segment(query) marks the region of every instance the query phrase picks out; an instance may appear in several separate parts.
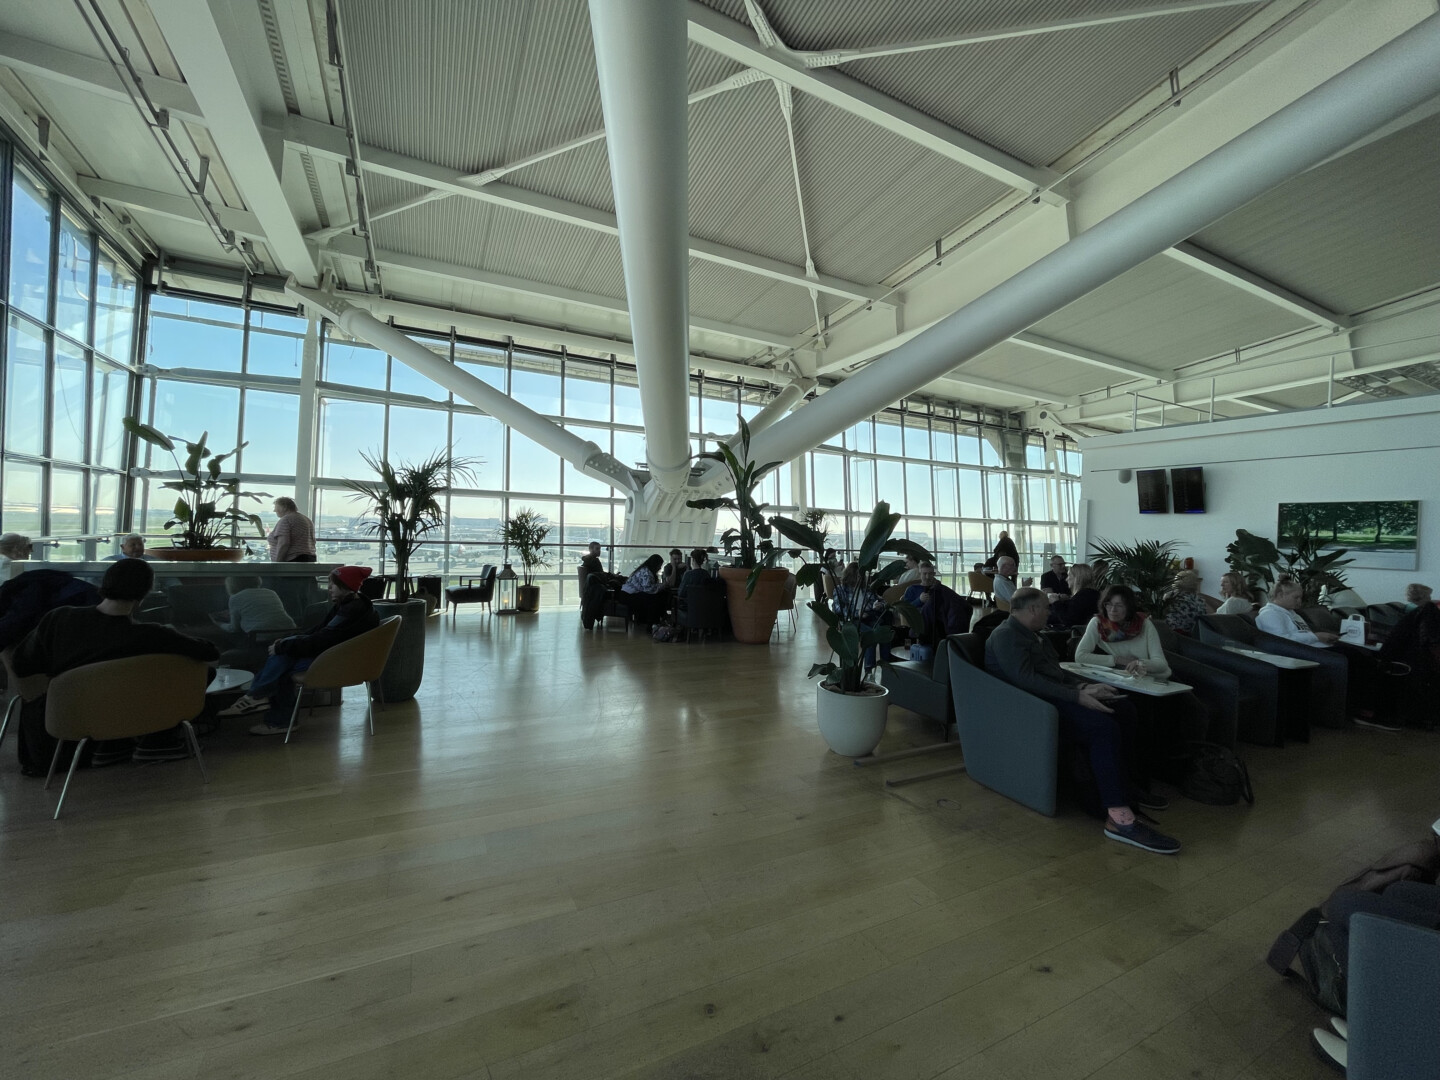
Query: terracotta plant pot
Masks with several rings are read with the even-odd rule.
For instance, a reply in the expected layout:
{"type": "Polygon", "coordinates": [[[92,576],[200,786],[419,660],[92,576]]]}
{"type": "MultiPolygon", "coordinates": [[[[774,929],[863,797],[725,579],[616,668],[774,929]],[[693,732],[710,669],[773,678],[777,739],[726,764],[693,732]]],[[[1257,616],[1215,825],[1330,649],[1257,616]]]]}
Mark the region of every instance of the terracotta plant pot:
{"type": "Polygon", "coordinates": [[[517,610],[522,613],[537,613],[540,606],[540,587],[532,585],[519,585],[517,589],[517,610]]]}
{"type": "Polygon", "coordinates": [[[245,552],[244,547],[236,547],[205,549],[195,549],[168,547],[147,548],[145,553],[160,561],[183,562],[237,562],[244,558],[245,552]]]}
{"type": "Polygon", "coordinates": [[[751,571],[743,568],[725,567],[720,569],[720,575],[726,585],[728,606],[733,634],[738,642],[756,644],[768,643],[774,626],[789,572],[781,567],[763,571],[753,593],[747,598],[746,589],[751,571]]]}
{"type": "Polygon", "coordinates": [[[820,731],[830,749],[838,755],[856,758],[871,754],[880,741],[886,726],[888,703],[888,690],[877,684],[866,684],[872,693],[846,694],[821,683],[817,689],[817,715],[820,731]]]}

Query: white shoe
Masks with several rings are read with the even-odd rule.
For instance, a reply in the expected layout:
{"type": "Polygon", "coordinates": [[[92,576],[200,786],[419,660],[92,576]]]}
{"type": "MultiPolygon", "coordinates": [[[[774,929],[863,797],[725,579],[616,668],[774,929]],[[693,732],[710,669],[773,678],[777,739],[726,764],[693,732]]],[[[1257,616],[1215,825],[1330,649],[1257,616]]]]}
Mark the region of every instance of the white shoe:
{"type": "Polygon", "coordinates": [[[284,735],[290,730],[299,730],[300,726],[298,722],[292,728],[288,725],[284,724],[277,726],[262,721],[248,729],[251,735],[261,736],[284,735]]]}
{"type": "Polygon", "coordinates": [[[1337,1016],[1332,1016],[1330,1022],[1331,1026],[1340,1037],[1348,1041],[1348,1024],[1345,1019],[1337,1016]]]}
{"type": "Polygon", "coordinates": [[[226,709],[220,711],[215,715],[219,718],[229,718],[243,716],[258,712],[268,711],[270,707],[269,698],[255,698],[245,694],[226,709]]]}
{"type": "Polygon", "coordinates": [[[1320,1059],[1335,1068],[1343,1074],[1346,1070],[1348,1057],[1348,1045],[1345,1039],[1330,1031],[1316,1028],[1312,1031],[1311,1040],[1312,1046],[1320,1059]]]}

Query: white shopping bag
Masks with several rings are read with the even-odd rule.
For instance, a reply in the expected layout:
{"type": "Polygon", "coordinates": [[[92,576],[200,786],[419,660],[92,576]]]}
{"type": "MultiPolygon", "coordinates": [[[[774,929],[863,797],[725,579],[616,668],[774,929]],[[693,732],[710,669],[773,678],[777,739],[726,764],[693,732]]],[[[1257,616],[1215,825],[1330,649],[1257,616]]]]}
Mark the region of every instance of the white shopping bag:
{"type": "Polygon", "coordinates": [[[1364,617],[1358,614],[1352,614],[1341,621],[1339,636],[1341,641],[1363,646],[1365,642],[1365,631],[1366,623],[1364,617]]]}

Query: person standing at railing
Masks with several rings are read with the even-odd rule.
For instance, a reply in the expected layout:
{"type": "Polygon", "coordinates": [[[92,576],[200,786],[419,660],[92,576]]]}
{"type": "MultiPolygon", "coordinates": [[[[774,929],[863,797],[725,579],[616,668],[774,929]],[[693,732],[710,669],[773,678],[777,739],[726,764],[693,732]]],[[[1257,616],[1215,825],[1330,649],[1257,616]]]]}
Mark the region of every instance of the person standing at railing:
{"type": "Polygon", "coordinates": [[[267,538],[272,562],[316,562],[316,556],[314,523],[299,511],[297,505],[293,499],[284,496],[274,499],[273,510],[279,518],[267,538]]]}

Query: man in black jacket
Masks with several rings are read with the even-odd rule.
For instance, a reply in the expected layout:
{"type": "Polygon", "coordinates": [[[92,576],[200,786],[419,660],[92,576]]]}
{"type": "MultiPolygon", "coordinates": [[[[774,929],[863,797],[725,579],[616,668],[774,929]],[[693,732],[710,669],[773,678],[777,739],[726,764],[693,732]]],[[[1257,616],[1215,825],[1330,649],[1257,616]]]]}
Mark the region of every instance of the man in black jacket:
{"type": "Polygon", "coordinates": [[[248,693],[217,716],[236,717],[262,712],[267,714],[264,720],[249,728],[252,735],[283,735],[287,729],[296,691],[291,675],[307,670],[318,656],[328,649],[378,626],[379,619],[369,598],[359,594],[360,584],[371,575],[371,567],[341,566],[331,573],[328,587],[332,606],[318,624],[304,633],[280,639],[270,646],[270,656],[255,677],[248,693]]]}
{"type": "MultiPolygon", "coordinates": [[[[109,566],[102,580],[98,606],[61,606],[46,613],[32,632],[17,646],[10,664],[18,677],[43,674],[53,678],[74,668],[103,661],[152,654],[174,654],[205,661],[216,661],[219,652],[212,643],[189,637],[163,625],[133,622],[131,613],[152,589],[154,577],[150,564],[140,559],[126,559],[109,566]]],[[[44,728],[44,697],[25,704],[21,714],[20,761],[24,775],[44,775],[56,745],[44,728]]],[[[159,733],[145,738],[137,750],[133,740],[112,740],[96,743],[90,763],[98,765],[129,759],[133,750],[138,760],[160,760],[189,755],[178,733],[159,733]]]]}

